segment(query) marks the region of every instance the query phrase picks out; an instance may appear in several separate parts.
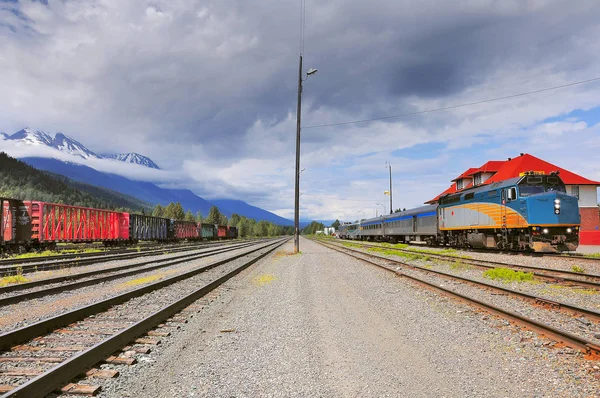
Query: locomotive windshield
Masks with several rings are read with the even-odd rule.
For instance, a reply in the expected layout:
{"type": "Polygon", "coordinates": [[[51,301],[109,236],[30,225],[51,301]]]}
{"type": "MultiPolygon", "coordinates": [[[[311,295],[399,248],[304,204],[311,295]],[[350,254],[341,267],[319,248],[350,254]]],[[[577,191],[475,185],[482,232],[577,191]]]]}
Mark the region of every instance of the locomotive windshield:
{"type": "Polygon", "coordinates": [[[564,184],[560,178],[556,176],[525,176],[519,183],[519,194],[523,197],[546,192],[558,191],[559,192],[567,192],[564,184]]]}

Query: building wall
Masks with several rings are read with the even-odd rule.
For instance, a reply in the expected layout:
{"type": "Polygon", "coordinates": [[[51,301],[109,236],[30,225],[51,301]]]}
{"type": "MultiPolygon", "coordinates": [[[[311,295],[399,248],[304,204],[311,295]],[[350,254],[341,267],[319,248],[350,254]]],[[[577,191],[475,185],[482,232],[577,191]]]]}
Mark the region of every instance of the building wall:
{"type": "Polygon", "coordinates": [[[600,211],[597,205],[596,207],[580,207],[581,223],[581,231],[596,231],[600,230],[600,211]]]}
{"type": "MultiPolygon", "coordinates": [[[[579,207],[597,207],[598,203],[597,190],[597,186],[581,185],[579,187],[579,207]]],[[[573,185],[566,185],[567,194],[571,194],[573,185]]]]}
{"type": "Polygon", "coordinates": [[[482,173],[482,182],[485,182],[486,181],[496,173],[482,173]]]}

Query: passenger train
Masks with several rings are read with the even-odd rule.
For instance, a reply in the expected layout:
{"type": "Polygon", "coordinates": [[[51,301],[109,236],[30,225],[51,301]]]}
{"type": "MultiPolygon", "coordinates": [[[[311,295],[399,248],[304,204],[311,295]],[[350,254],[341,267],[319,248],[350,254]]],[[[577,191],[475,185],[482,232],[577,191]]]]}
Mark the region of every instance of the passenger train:
{"type": "Polygon", "coordinates": [[[463,248],[483,248],[519,251],[552,252],[572,251],[577,249],[579,241],[580,216],[577,198],[566,194],[565,186],[558,174],[540,175],[528,172],[519,177],[442,196],[437,205],[430,205],[363,221],[359,223],[341,225],[337,236],[350,239],[397,242],[422,241],[432,245],[439,245],[463,248]]]}

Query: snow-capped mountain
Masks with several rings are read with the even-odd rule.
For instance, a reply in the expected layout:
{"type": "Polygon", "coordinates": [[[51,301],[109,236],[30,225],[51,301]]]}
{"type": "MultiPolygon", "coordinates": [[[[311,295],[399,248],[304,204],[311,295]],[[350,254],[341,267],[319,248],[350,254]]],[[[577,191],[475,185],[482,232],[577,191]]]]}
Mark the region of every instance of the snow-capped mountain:
{"type": "Polygon", "coordinates": [[[44,145],[58,150],[62,152],[80,157],[84,159],[95,158],[99,159],[102,158],[113,159],[129,163],[137,164],[151,168],[160,169],[150,158],[134,152],[115,155],[99,155],[90,150],[78,141],[61,133],[57,133],[54,137],[50,134],[42,131],[36,131],[30,128],[25,128],[10,136],[0,132],[0,139],[10,140],[22,142],[31,145],[44,145]]]}
{"type": "Polygon", "coordinates": [[[85,159],[90,158],[98,158],[100,157],[77,141],[61,133],[57,133],[54,137],[47,133],[42,131],[35,131],[29,128],[25,128],[7,138],[14,141],[19,141],[33,145],[45,145],[59,150],[62,152],[81,157],[85,159]]]}
{"type": "Polygon", "coordinates": [[[118,160],[123,162],[137,164],[156,169],[160,169],[150,158],[134,152],[122,154],[102,154],[100,157],[113,159],[118,160]]]}
{"type": "Polygon", "coordinates": [[[63,152],[79,156],[86,158],[90,157],[99,158],[99,156],[92,152],[79,142],[61,133],[57,133],[53,141],[52,147],[53,147],[63,152]]]}
{"type": "Polygon", "coordinates": [[[47,133],[42,131],[35,131],[29,128],[25,128],[12,135],[8,139],[17,141],[21,141],[33,145],[41,145],[52,146],[53,141],[53,137],[47,133]]]}

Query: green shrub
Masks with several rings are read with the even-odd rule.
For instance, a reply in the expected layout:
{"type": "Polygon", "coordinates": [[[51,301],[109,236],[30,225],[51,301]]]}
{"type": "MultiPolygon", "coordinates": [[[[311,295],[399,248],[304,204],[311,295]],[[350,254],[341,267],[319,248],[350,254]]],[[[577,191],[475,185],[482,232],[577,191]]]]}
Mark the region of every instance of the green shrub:
{"type": "Polygon", "coordinates": [[[533,274],[520,271],[515,271],[510,269],[504,268],[496,268],[485,271],[483,274],[484,277],[494,280],[500,280],[506,282],[522,282],[529,281],[533,280],[533,274]]]}

